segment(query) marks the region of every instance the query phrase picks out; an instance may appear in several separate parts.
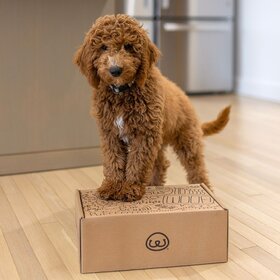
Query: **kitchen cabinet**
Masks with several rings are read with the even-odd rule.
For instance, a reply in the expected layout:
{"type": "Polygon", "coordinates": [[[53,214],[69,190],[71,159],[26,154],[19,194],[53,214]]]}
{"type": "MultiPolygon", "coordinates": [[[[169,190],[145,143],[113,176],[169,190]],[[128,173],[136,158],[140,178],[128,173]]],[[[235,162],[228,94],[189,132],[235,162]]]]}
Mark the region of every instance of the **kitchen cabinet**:
{"type": "Polygon", "coordinates": [[[114,1],[97,0],[93,1],[88,0],[78,1],[74,0],[56,1],[34,0],[0,0],[0,32],[1,36],[0,55],[0,174],[7,174],[61,168],[99,164],[101,163],[101,158],[99,144],[99,138],[95,122],[90,116],[90,108],[91,90],[85,78],[80,74],[78,69],[72,62],[74,52],[82,42],[86,31],[99,16],[114,13],[114,1]]]}

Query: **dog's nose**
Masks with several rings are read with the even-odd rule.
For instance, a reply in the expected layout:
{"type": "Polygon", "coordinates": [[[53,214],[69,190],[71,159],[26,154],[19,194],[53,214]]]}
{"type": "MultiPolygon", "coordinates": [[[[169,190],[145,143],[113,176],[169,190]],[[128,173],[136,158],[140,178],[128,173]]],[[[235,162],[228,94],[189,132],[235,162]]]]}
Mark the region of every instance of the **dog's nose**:
{"type": "Polygon", "coordinates": [[[111,68],[110,66],[109,72],[110,72],[112,76],[116,77],[120,76],[122,72],[122,68],[118,66],[112,66],[111,68]]]}

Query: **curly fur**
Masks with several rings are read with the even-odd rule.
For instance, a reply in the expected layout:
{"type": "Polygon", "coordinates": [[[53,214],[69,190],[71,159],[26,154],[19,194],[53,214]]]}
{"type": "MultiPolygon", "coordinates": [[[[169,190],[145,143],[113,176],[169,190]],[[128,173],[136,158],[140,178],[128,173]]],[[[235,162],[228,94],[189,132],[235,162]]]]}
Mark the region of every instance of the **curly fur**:
{"type": "Polygon", "coordinates": [[[92,115],[96,118],[100,133],[104,160],[104,179],[98,191],[102,198],[129,201],[140,199],[145,192],[145,185],[164,185],[166,174],[169,163],[164,154],[166,145],[171,145],[185,169],[189,183],[199,183],[203,182],[209,185],[209,181],[204,162],[202,136],[219,132],[227,123],[229,118],[229,106],[220,114],[215,121],[200,125],[193,108],[188,98],[180,88],[163,76],[155,65],[160,54],[159,50],[149,39],[146,32],[137,21],[126,15],[112,15],[99,18],[86,35],[83,43],[76,53],[75,62],[86,77],[93,89],[92,115]],[[123,71],[119,77],[113,77],[108,70],[113,64],[122,67],[123,71]],[[114,93],[110,85],[120,86],[130,84],[129,89],[119,94],[114,93]]]}

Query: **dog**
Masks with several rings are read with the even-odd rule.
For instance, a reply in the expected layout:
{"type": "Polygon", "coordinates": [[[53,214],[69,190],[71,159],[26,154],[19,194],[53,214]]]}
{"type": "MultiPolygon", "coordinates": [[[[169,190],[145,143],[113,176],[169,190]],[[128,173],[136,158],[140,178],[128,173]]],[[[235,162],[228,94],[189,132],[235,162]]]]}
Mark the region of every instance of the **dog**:
{"type": "Polygon", "coordinates": [[[177,85],[162,75],[156,64],[160,55],[158,48],[151,42],[146,31],[141,27],[140,23],[128,15],[119,14],[117,15],[108,15],[97,19],[86,35],[83,43],[75,54],[74,61],[93,89],[91,114],[96,120],[100,135],[103,154],[103,165],[104,179],[98,191],[101,199],[112,200],[133,201],[141,199],[145,192],[145,186],[149,185],[154,186],[164,185],[169,162],[166,158],[165,151],[167,145],[171,145],[187,173],[188,183],[204,183],[211,188],[204,161],[202,137],[220,132],[229,121],[230,107],[223,109],[214,121],[200,124],[188,97],[177,85]]]}

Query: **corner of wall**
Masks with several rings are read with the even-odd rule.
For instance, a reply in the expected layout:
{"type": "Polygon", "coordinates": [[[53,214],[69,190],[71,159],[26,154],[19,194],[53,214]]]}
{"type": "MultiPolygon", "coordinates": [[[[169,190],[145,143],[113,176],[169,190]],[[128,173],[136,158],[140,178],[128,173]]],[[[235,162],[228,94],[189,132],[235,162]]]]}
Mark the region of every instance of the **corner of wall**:
{"type": "Polygon", "coordinates": [[[280,102],[280,81],[279,83],[275,83],[267,81],[256,80],[252,79],[245,79],[237,76],[236,81],[236,90],[237,94],[241,95],[254,97],[256,98],[270,100],[268,101],[280,102]]]}

